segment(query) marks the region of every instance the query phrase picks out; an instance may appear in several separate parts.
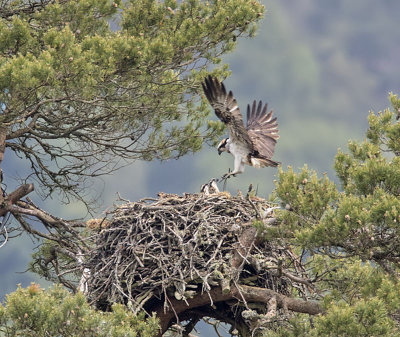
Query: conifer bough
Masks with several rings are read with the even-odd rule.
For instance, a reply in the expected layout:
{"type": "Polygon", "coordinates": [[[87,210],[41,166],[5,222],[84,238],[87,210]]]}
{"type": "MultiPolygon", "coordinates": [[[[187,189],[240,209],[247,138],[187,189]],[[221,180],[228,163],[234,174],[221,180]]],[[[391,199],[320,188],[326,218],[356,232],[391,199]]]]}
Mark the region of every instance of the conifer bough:
{"type": "MultiPolygon", "coordinates": [[[[119,0],[23,1],[1,1],[0,11],[0,166],[5,153],[13,153],[29,171],[21,179],[38,183],[36,190],[44,196],[59,193],[65,197],[74,197],[84,201],[91,178],[111,172],[130,160],[141,159],[145,160],[174,158],[199,150],[204,142],[215,142],[224,127],[217,122],[207,121],[209,110],[198,94],[200,81],[209,73],[205,68],[214,63],[213,75],[228,76],[227,66],[220,63],[220,56],[234,48],[237,37],[254,35],[255,24],[263,14],[264,8],[258,1],[230,0],[208,1],[176,1],[134,0],[123,2],[119,0]]],[[[3,206],[3,213],[10,211],[7,201],[3,206]]],[[[5,171],[5,180],[11,175],[5,171]]]]}

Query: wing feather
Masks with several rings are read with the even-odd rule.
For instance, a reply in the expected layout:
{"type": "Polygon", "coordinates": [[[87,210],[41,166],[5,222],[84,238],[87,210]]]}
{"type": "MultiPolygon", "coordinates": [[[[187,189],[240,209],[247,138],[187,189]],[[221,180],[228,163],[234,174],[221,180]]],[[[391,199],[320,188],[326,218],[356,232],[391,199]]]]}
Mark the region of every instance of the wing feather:
{"type": "Polygon", "coordinates": [[[238,141],[244,143],[252,152],[253,148],[253,144],[246,128],[245,127],[241,113],[236,100],[231,90],[228,94],[223,83],[209,75],[202,84],[203,90],[210,104],[214,108],[216,116],[226,125],[230,134],[230,138],[234,141],[238,141]]]}
{"type": "Polygon", "coordinates": [[[259,101],[258,106],[256,101],[254,101],[251,108],[249,104],[247,108],[247,127],[248,133],[253,143],[254,149],[258,153],[260,157],[271,158],[274,152],[276,143],[279,138],[279,134],[277,119],[275,116],[273,119],[273,112],[271,109],[267,114],[268,104],[262,105],[262,101],[259,101]]]}
{"type": "Polygon", "coordinates": [[[244,143],[253,157],[263,159],[267,166],[275,166],[279,164],[270,159],[274,153],[276,143],[279,138],[279,134],[277,118],[273,116],[273,110],[268,111],[268,104],[263,105],[262,101],[253,101],[252,105],[247,105],[247,123],[245,127],[241,113],[232,91],[227,92],[223,83],[216,78],[208,76],[202,85],[205,94],[212,107],[214,108],[216,116],[224,123],[226,124],[230,134],[230,138],[234,141],[238,141],[244,143]]]}

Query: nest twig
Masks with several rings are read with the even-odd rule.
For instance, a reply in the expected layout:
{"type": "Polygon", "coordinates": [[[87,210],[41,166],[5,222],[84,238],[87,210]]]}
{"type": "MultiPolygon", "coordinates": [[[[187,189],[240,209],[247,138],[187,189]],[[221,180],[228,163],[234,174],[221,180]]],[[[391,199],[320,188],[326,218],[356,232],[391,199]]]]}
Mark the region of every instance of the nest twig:
{"type": "Polygon", "coordinates": [[[262,198],[253,198],[251,202],[241,197],[232,197],[225,193],[207,195],[199,194],[187,194],[183,196],[161,194],[159,199],[145,199],[123,205],[116,209],[113,215],[111,224],[100,233],[96,244],[96,248],[88,264],[92,276],[89,281],[90,298],[101,306],[116,302],[126,303],[136,312],[147,307],[147,302],[164,300],[164,306],[168,306],[168,297],[172,296],[179,300],[185,301],[198,292],[207,292],[215,285],[228,287],[231,281],[272,289],[284,294],[288,294],[288,283],[275,272],[266,268],[266,264],[282,259],[283,250],[277,250],[267,242],[260,243],[246,256],[241,257],[244,262],[241,266],[231,266],[235,255],[247,252],[240,247],[240,238],[245,228],[251,227],[257,212],[262,213],[271,206],[262,198]]]}
{"type": "Polygon", "coordinates": [[[148,198],[135,202],[126,202],[112,211],[106,219],[99,220],[93,219],[87,222],[87,228],[77,234],[77,228],[64,226],[62,232],[53,231],[32,266],[44,276],[52,280],[57,280],[74,290],[79,289],[84,292],[92,303],[102,310],[109,310],[113,303],[123,303],[136,313],[143,310],[149,313],[157,312],[163,333],[174,322],[187,318],[210,316],[246,329],[251,326],[250,316],[261,315],[266,324],[288,316],[289,310],[314,314],[321,312],[321,308],[309,299],[317,298],[313,282],[309,277],[302,260],[288,247],[282,247],[276,242],[259,239],[255,221],[271,226],[275,223],[273,208],[266,200],[251,195],[234,197],[223,192],[211,194],[186,194],[182,196],[160,193],[158,198],[148,198]]]}

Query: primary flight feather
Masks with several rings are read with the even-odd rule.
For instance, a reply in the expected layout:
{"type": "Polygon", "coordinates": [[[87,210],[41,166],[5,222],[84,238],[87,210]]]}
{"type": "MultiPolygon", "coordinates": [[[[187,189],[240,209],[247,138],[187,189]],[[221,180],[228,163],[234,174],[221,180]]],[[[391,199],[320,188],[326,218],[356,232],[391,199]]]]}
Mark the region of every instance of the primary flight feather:
{"type": "Polygon", "coordinates": [[[245,164],[255,167],[278,166],[280,163],[270,159],[273,155],[276,143],[279,137],[278,132],[278,125],[272,111],[267,112],[267,104],[263,105],[261,100],[258,104],[254,101],[251,107],[247,105],[247,125],[245,127],[241,113],[236,100],[233,95],[232,91],[227,92],[223,83],[216,78],[208,76],[202,84],[204,92],[211,106],[214,108],[216,116],[226,125],[229,131],[229,138],[225,138],[219,143],[218,148],[219,155],[224,151],[232,154],[234,157],[234,170],[223,177],[227,177],[244,172],[244,166],[245,164]]]}

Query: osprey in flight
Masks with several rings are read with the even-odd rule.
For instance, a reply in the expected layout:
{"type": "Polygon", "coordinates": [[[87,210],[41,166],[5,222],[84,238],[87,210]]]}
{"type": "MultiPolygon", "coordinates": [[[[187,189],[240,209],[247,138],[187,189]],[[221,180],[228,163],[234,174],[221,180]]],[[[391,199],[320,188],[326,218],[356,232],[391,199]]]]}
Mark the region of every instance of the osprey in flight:
{"type": "Polygon", "coordinates": [[[247,125],[245,126],[236,100],[233,95],[232,90],[227,94],[224,84],[217,79],[210,76],[202,84],[205,95],[213,108],[217,116],[228,128],[230,137],[222,140],[218,146],[218,153],[220,154],[224,151],[231,153],[234,157],[234,170],[224,175],[223,178],[227,178],[233,175],[244,172],[244,165],[246,164],[257,168],[269,166],[276,167],[281,163],[271,160],[278,137],[278,125],[276,121],[276,117],[272,119],[272,110],[267,113],[267,104],[263,107],[262,101],[259,101],[258,106],[254,100],[251,108],[249,103],[247,109],[247,125]]]}

